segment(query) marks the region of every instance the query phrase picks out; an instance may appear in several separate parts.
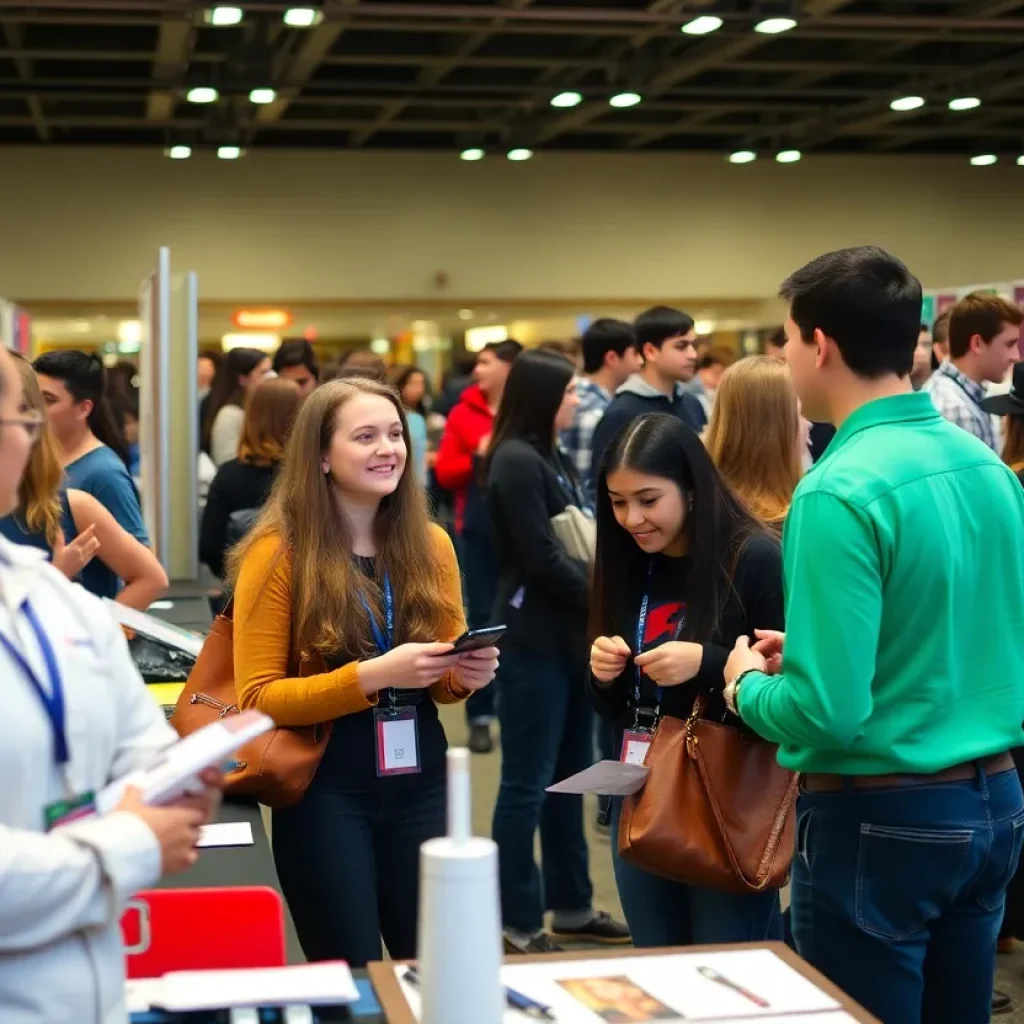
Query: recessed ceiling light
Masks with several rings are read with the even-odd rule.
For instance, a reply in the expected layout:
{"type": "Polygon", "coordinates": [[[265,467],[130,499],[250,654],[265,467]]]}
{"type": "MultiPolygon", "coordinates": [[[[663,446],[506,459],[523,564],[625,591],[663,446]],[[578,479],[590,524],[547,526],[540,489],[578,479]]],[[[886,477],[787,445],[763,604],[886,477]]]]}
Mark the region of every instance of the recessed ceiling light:
{"type": "Polygon", "coordinates": [[[242,154],[242,149],[234,145],[223,145],[217,148],[217,157],[224,160],[234,160],[239,158],[242,154]]]}
{"type": "Polygon", "coordinates": [[[468,308],[462,308],[458,313],[459,319],[465,321],[472,320],[474,316],[473,310],[468,308]]]}
{"type": "Polygon", "coordinates": [[[730,163],[737,164],[744,164],[752,162],[756,160],[757,156],[756,152],[749,150],[741,150],[730,153],[727,159],[730,163]]]}
{"type": "Polygon", "coordinates": [[[186,94],[186,100],[192,103],[201,104],[214,103],[219,99],[219,94],[216,88],[205,86],[198,86],[189,89],[186,94]]]}
{"type": "Polygon", "coordinates": [[[778,152],[775,158],[778,163],[794,163],[800,161],[802,157],[801,151],[794,149],[789,149],[778,152]]]}
{"type": "Polygon", "coordinates": [[[706,35],[715,31],[722,27],[723,21],[720,17],[713,15],[701,15],[684,24],[681,28],[682,33],[694,36],[706,35]]]}
{"type": "Polygon", "coordinates": [[[550,106],[558,108],[571,108],[577,106],[582,102],[583,98],[581,93],[574,91],[566,91],[558,94],[551,99],[550,106]]]}
{"type": "Polygon", "coordinates": [[[191,147],[186,145],[174,145],[165,150],[165,155],[172,159],[179,160],[188,159],[192,153],[191,147]]]}
{"type": "Polygon", "coordinates": [[[990,166],[996,164],[998,159],[997,154],[980,154],[970,158],[970,164],[974,166],[990,166]]]}
{"type": "Polygon", "coordinates": [[[796,27],[798,23],[795,19],[788,17],[771,17],[758,22],[754,27],[754,31],[763,34],[779,34],[791,30],[796,27]]]}
{"type": "Polygon", "coordinates": [[[635,106],[642,102],[642,97],[639,93],[633,92],[624,92],[613,95],[609,100],[609,105],[615,108],[627,108],[635,106]]]}
{"type": "Polygon", "coordinates": [[[267,87],[259,87],[251,90],[249,94],[249,101],[255,104],[263,105],[273,103],[277,96],[275,89],[267,87]]]}
{"type": "Polygon", "coordinates": [[[239,24],[244,16],[241,8],[232,6],[217,6],[204,11],[204,19],[208,25],[219,27],[227,27],[239,24]]]}
{"type": "Polygon", "coordinates": [[[524,147],[517,147],[509,150],[506,155],[508,160],[515,162],[519,162],[526,161],[532,158],[534,154],[532,150],[524,147]]]}
{"type": "Polygon", "coordinates": [[[286,25],[296,28],[307,28],[318,24],[323,18],[323,12],[311,7],[288,8],[283,15],[283,20],[286,25]]]}
{"type": "Polygon", "coordinates": [[[915,110],[925,106],[925,99],[917,95],[909,95],[893,99],[890,104],[890,107],[893,111],[904,112],[915,110]]]}
{"type": "Polygon", "coordinates": [[[486,155],[484,149],[477,147],[470,147],[460,152],[460,159],[469,162],[474,162],[482,160],[486,155]]]}
{"type": "Polygon", "coordinates": [[[947,107],[952,111],[965,111],[978,108],[981,104],[980,98],[971,96],[951,98],[947,107]]]}

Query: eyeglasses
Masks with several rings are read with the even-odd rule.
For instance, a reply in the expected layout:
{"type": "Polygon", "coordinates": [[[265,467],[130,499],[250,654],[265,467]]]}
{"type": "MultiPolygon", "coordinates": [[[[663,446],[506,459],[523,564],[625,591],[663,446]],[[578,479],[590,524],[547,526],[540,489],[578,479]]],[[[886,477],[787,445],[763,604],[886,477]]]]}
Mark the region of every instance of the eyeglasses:
{"type": "Polygon", "coordinates": [[[29,413],[19,418],[0,418],[0,426],[19,426],[23,428],[30,441],[34,444],[39,440],[44,422],[44,415],[40,413],[29,413]]]}

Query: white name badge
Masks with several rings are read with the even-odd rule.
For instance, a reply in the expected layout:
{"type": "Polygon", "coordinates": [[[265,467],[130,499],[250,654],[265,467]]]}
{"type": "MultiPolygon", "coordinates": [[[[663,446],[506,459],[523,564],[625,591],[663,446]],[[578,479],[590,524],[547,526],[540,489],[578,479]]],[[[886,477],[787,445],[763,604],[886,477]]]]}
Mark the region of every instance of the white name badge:
{"type": "Polygon", "coordinates": [[[377,776],[418,773],[420,769],[418,750],[417,717],[415,708],[406,708],[396,711],[378,709],[374,713],[376,748],[377,776]]]}
{"type": "Polygon", "coordinates": [[[652,740],[652,733],[642,730],[627,730],[624,734],[620,759],[622,763],[638,765],[643,765],[652,740]]]}

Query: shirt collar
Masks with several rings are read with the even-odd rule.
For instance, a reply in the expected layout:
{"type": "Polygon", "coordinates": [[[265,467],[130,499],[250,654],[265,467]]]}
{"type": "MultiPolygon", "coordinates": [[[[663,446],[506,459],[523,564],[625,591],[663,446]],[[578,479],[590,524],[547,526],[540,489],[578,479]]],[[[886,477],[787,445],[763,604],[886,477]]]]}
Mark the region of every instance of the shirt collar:
{"type": "Polygon", "coordinates": [[[12,614],[17,612],[31,592],[33,581],[37,578],[38,566],[47,559],[47,554],[43,550],[25,545],[15,545],[0,535],[0,599],[12,614]]]}
{"type": "Polygon", "coordinates": [[[859,432],[877,426],[905,422],[921,422],[940,419],[940,415],[930,395],[925,392],[912,392],[904,394],[875,399],[856,409],[841,425],[829,449],[837,448],[859,432]]]}
{"type": "Polygon", "coordinates": [[[609,402],[611,401],[612,395],[590,378],[584,377],[580,377],[577,382],[577,389],[580,394],[587,393],[593,394],[609,402]]]}
{"type": "Polygon", "coordinates": [[[984,386],[970,378],[948,360],[941,363],[937,371],[948,377],[964,390],[977,405],[987,396],[984,386]]]}

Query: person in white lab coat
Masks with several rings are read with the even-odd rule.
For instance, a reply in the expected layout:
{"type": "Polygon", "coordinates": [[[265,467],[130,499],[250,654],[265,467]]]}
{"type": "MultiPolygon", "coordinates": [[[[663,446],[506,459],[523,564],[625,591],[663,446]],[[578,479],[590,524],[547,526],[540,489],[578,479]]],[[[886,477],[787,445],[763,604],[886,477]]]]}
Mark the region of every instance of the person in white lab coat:
{"type": "MultiPolygon", "coordinates": [[[[0,537],[0,954],[0,1020],[5,1024],[121,1024],[125,1023],[123,953],[118,921],[128,898],[166,874],[182,870],[195,862],[198,829],[214,813],[219,773],[208,773],[205,793],[172,806],[146,807],[132,789],[113,813],[72,818],[88,808],[88,794],[151,762],[177,738],[135,671],[123,634],[99,600],[65,578],[37,549],[14,545],[0,537]]],[[[18,486],[41,420],[23,403],[20,378],[9,356],[0,349],[0,515],[9,514],[17,504],[18,486]]]]}

